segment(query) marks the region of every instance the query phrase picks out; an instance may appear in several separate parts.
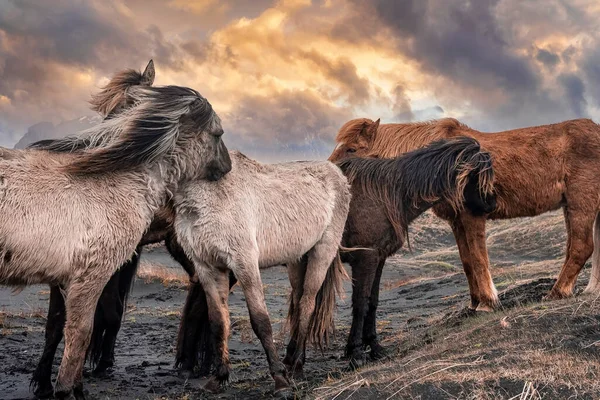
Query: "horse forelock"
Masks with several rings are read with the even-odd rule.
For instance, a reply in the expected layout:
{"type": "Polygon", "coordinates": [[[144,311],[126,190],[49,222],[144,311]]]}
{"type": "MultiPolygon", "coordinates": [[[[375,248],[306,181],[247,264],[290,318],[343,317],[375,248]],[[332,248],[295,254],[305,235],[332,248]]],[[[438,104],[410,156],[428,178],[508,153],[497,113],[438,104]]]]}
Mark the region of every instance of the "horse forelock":
{"type": "Polygon", "coordinates": [[[359,119],[354,119],[347,122],[341,127],[336,136],[336,142],[339,143],[349,144],[352,143],[357,143],[361,137],[365,127],[375,122],[373,120],[365,118],[357,118],[359,119]]]}
{"type": "Polygon", "coordinates": [[[129,88],[134,86],[141,85],[144,80],[144,77],[142,73],[133,69],[127,69],[116,74],[102,90],[92,96],[90,101],[91,109],[97,112],[105,118],[120,104],[124,103],[129,88]]]}

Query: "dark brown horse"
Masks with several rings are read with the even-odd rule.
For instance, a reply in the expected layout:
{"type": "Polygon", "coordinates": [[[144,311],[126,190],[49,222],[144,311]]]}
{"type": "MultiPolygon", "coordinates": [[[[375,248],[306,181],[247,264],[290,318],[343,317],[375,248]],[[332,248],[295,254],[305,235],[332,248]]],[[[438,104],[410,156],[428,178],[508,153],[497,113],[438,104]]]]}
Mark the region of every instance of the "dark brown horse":
{"type": "MultiPolygon", "coordinates": [[[[380,279],[385,260],[399,249],[407,239],[407,230],[410,223],[434,204],[444,202],[451,204],[458,210],[467,209],[474,214],[483,215],[494,210],[496,205],[493,190],[493,170],[489,154],[481,151],[479,145],[475,140],[467,138],[457,138],[453,140],[436,142],[423,149],[412,152],[396,159],[351,159],[340,162],[339,165],[352,183],[352,200],[342,243],[346,247],[368,248],[373,250],[355,250],[344,254],[344,259],[352,265],[353,291],[353,320],[346,351],[353,367],[362,365],[365,360],[365,349],[369,346],[371,358],[378,359],[385,354],[377,339],[376,320],[380,279]]],[[[202,371],[206,372],[212,361],[205,303],[200,291],[190,291],[186,303],[181,325],[176,362],[189,371],[197,364],[197,355],[201,358],[202,371]]],[[[293,334],[287,348],[287,358],[297,350],[293,334]]],[[[292,301],[289,313],[295,312],[292,301]]],[[[230,279],[230,285],[234,283],[235,279],[230,279]]]]}
{"type": "Polygon", "coordinates": [[[350,156],[391,157],[422,147],[435,140],[463,136],[473,137],[493,156],[496,179],[497,209],[488,215],[474,215],[468,211],[457,213],[443,203],[433,208],[436,214],[449,222],[453,230],[471,293],[471,308],[483,311],[490,311],[499,305],[497,294],[490,274],[485,232],[486,220],[534,216],[563,207],[567,230],[567,245],[566,258],[554,287],[546,298],[552,299],[570,296],[580,271],[594,250],[592,273],[586,292],[597,292],[600,287],[600,224],[597,216],[600,208],[600,181],[596,172],[600,164],[600,126],[589,119],[572,120],[550,125],[524,128],[495,133],[483,133],[470,128],[454,119],[449,118],[436,121],[399,124],[379,124],[379,120],[357,119],[347,122],[338,132],[336,140],[338,144],[330,158],[333,162],[350,156]]]}

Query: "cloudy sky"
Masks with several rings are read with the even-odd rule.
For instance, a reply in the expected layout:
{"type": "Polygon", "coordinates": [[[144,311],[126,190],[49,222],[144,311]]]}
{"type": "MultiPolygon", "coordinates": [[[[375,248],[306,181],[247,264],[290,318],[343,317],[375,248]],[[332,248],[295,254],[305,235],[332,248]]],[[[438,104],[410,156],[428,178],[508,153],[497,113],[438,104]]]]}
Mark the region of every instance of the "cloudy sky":
{"type": "Polygon", "coordinates": [[[90,114],[85,101],[116,71],[125,68],[143,68],[151,57],[156,62],[157,84],[177,84],[193,87],[206,96],[223,119],[228,147],[241,149],[249,155],[267,161],[325,157],[331,152],[336,131],[346,120],[356,117],[381,118],[383,122],[423,120],[451,116],[481,130],[493,131],[584,117],[600,121],[600,2],[593,0],[279,0],[211,0],[49,1],[0,0],[0,145],[12,146],[32,124],[42,121],[58,122],[90,114]]]}

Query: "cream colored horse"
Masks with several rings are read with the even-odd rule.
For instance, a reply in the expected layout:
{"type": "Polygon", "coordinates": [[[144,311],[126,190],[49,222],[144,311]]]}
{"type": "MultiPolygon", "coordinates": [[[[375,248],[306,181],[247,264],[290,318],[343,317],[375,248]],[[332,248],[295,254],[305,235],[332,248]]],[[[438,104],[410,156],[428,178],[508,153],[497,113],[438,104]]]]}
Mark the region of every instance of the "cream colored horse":
{"type": "Polygon", "coordinates": [[[231,163],[226,148],[221,140],[222,130],[219,119],[205,98],[188,88],[170,86],[158,88],[132,87],[127,95],[134,105],[117,116],[87,131],[84,136],[61,140],[66,148],[82,140],[97,146],[78,153],[52,153],[47,151],[2,149],[0,159],[0,284],[21,285],[41,283],[58,284],[65,288],[67,319],[65,326],[65,348],[56,386],[56,396],[82,399],[82,369],[93,323],[93,315],[99,295],[111,276],[131,255],[152,221],[157,210],[164,205],[170,193],[176,191],[181,180],[198,179],[219,179],[231,169],[231,163]]]}
{"type": "Polygon", "coordinates": [[[175,229],[179,243],[194,263],[200,282],[204,288],[208,304],[208,314],[215,344],[216,371],[205,387],[214,391],[228,378],[230,368],[227,343],[229,328],[228,296],[229,290],[229,270],[233,271],[243,289],[253,329],[264,347],[277,392],[289,388],[284,364],[279,361],[273,340],[272,329],[264,298],[260,269],[286,263],[292,288],[292,301],[297,311],[292,318],[292,336],[295,340],[296,351],[286,359],[287,366],[296,372],[302,369],[304,350],[307,339],[321,340],[332,325],[336,290],[341,290],[342,280],[346,275],[337,253],[349,207],[350,195],[347,180],[338,167],[329,162],[299,162],[265,165],[249,159],[238,152],[231,152],[232,171],[218,182],[196,181],[188,183],[175,195],[174,204],[176,212],[175,229]]]}

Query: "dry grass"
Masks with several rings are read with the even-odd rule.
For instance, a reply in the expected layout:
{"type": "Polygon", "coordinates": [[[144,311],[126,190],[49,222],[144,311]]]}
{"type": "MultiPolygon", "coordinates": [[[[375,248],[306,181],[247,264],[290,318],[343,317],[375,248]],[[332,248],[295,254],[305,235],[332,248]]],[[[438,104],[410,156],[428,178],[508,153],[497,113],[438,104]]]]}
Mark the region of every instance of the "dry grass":
{"type": "Polygon", "coordinates": [[[600,393],[600,300],[582,297],[558,302],[538,304],[463,320],[459,326],[447,327],[439,323],[423,331],[400,335],[396,343],[397,358],[382,364],[373,364],[357,373],[348,374],[338,382],[315,389],[315,398],[364,398],[368,394],[380,398],[428,398],[427,394],[448,392],[448,398],[481,399],[525,399],[574,397],[600,393]],[[362,389],[358,393],[356,386],[360,383],[362,389]],[[363,387],[366,381],[369,386],[368,390],[363,387]]]}
{"type": "Polygon", "coordinates": [[[151,262],[145,260],[140,262],[137,274],[138,277],[147,281],[159,281],[166,285],[174,284],[179,285],[187,285],[189,282],[189,278],[183,269],[175,269],[159,263],[151,262]]]}

